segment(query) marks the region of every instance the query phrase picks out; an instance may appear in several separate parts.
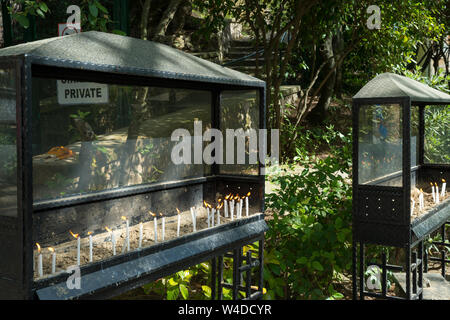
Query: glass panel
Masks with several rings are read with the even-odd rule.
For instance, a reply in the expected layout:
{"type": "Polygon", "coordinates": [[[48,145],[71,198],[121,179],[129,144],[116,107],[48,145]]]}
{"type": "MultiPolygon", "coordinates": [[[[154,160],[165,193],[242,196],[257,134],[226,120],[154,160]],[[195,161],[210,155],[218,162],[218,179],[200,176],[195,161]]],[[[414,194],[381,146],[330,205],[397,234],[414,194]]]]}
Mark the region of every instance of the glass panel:
{"type": "MultiPolygon", "coordinates": [[[[419,161],[419,106],[411,106],[411,117],[410,130],[411,136],[410,134],[411,157],[411,169],[418,165],[419,161]]],[[[411,171],[411,188],[415,188],[417,180],[417,171],[413,168],[411,171]]]]}
{"type": "Polygon", "coordinates": [[[359,151],[358,180],[359,184],[365,184],[391,186],[402,186],[402,110],[400,104],[392,104],[390,105],[369,105],[360,107],[359,120],[359,130],[358,135],[359,151]]]}
{"type": "MultiPolygon", "coordinates": [[[[233,91],[223,91],[221,95],[220,126],[223,135],[224,147],[223,158],[224,164],[219,166],[220,173],[229,174],[258,175],[258,163],[251,163],[252,157],[257,155],[257,140],[249,129],[254,129],[254,134],[258,137],[259,121],[259,95],[257,90],[248,90],[244,91],[238,90],[233,91]],[[238,151],[239,146],[238,139],[233,137],[234,143],[233,147],[227,148],[227,140],[226,129],[234,129],[232,130],[242,129],[247,136],[245,138],[244,152],[240,156],[245,158],[244,164],[238,164],[238,151]],[[229,156],[231,161],[227,161],[227,149],[233,150],[234,154],[229,156]],[[251,157],[250,153],[254,154],[251,157]]],[[[231,146],[231,141],[228,142],[231,146]]]]}
{"type": "Polygon", "coordinates": [[[425,128],[424,151],[424,162],[429,163],[446,164],[450,163],[450,108],[448,104],[443,106],[427,106],[425,109],[425,128]]]}
{"type": "Polygon", "coordinates": [[[14,69],[6,69],[0,67],[0,155],[0,215],[5,216],[17,216],[17,170],[16,125],[16,98],[15,75],[14,69]]]}
{"type": "Polygon", "coordinates": [[[171,160],[172,148],[179,142],[171,141],[172,132],[176,129],[187,129],[193,136],[195,119],[202,121],[203,131],[211,127],[211,92],[205,91],[151,87],[112,85],[36,78],[33,82],[34,91],[33,120],[33,175],[34,201],[62,197],[73,194],[86,193],[127,186],[163,182],[202,176],[206,173],[204,164],[187,164],[175,165],[171,160]]]}

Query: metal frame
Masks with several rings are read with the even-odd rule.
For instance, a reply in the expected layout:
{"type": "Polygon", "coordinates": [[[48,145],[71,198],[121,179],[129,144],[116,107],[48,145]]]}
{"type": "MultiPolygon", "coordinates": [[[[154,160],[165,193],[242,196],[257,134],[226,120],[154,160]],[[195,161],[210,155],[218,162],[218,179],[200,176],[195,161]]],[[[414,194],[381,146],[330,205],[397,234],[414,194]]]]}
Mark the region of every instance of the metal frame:
{"type": "MultiPolygon", "coordinates": [[[[450,262],[445,256],[445,251],[440,258],[428,258],[424,249],[423,238],[440,228],[442,233],[445,237],[445,225],[450,223],[446,222],[450,214],[448,203],[443,203],[427,215],[411,223],[410,209],[411,185],[411,171],[423,168],[431,168],[449,170],[450,164],[424,164],[424,145],[425,125],[424,112],[427,102],[412,102],[409,97],[391,97],[389,98],[377,98],[353,99],[352,117],[353,129],[353,236],[352,251],[353,297],[355,301],[358,296],[362,300],[367,296],[385,299],[403,299],[399,297],[388,296],[386,291],[387,277],[387,270],[398,271],[403,270],[406,274],[406,300],[423,299],[423,272],[427,270],[427,263],[428,259],[441,262],[442,268],[442,274],[445,274],[445,264],[450,262]],[[358,180],[359,152],[358,148],[359,120],[360,107],[374,104],[399,104],[402,111],[402,187],[392,187],[372,185],[359,185],[358,180]],[[380,245],[386,247],[391,246],[403,248],[405,252],[405,266],[388,265],[385,252],[381,253],[382,263],[373,263],[382,269],[382,293],[377,293],[365,291],[364,276],[366,264],[364,247],[369,244],[380,245]],[[381,203],[384,212],[391,212],[385,207],[401,211],[401,217],[391,221],[381,218],[372,221],[363,219],[359,215],[363,195],[367,199],[377,197],[379,201],[385,197],[381,203]],[[418,167],[411,168],[410,138],[411,122],[411,104],[419,107],[419,144],[418,167]],[[413,233],[413,229],[420,227],[420,224],[431,218],[435,219],[421,234],[413,233]],[[385,199],[392,198],[392,203],[397,199],[402,199],[400,208],[385,199]]],[[[440,245],[450,246],[443,241],[434,243],[440,245]]],[[[449,103],[429,103],[435,105],[449,103]]]]}
{"type": "MultiPolygon", "coordinates": [[[[109,65],[100,65],[67,60],[58,60],[25,54],[13,57],[1,57],[2,63],[16,63],[17,95],[17,126],[21,128],[18,132],[17,139],[18,161],[18,225],[19,247],[24,249],[20,256],[23,268],[16,282],[19,287],[15,293],[5,293],[0,295],[8,298],[27,299],[35,298],[34,291],[42,285],[35,282],[33,278],[33,246],[32,239],[33,215],[39,211],[51,208],[62,207],[111,199],[116,199],[142,193],[152,192],[224,179],[228,179],[226,175],[218,175],[217,165],[213,167],[211,176],[157,184],[123,188],[86,195],[75,195],[69,198],[55,201],[44,201],[33,204],[32,165],[32,125],[32,78],[35,76],[60,79],[87,80],[105,83],[147,85],[212,91],[212,125],[218,127],[220,114],[220,94],[222,90],[246,90],[253,89],[258,92],[259,100],[260,128],[265,129],[265,82],[258,79],[254,81],[245,81],[163,72],[133,68],[119,68],[109,65]]],[[[264,176],[254,176],[232,175],[233,180],[261,183],[264,192],[264,176]]],[[[173,272],[191,266],[196,260],[191,260],[166,270],[173,272]]],[[[139,285],[140,281],[132,281],[128,284],[124,283],[117,287],[128,288],[139,285]]],[[[106,296],[115,291],[110,288],[108,293],[99,293],[97,297],[106,296]]],[[[113,258],[118,262],[122,259],[131,259],[132,254],[119,258],[113,258]]],[[[211,251],[211,255],[216,256],[221,255],[219,251],[211,251]]],[[[263,238],[264,232],[257,235],[257,240],[263,238]]],[[[160,272],[155,279],[162,276],[165,272],[160,272]]],[[[264,198],[261,205],[264,210],[264,198]]]]}

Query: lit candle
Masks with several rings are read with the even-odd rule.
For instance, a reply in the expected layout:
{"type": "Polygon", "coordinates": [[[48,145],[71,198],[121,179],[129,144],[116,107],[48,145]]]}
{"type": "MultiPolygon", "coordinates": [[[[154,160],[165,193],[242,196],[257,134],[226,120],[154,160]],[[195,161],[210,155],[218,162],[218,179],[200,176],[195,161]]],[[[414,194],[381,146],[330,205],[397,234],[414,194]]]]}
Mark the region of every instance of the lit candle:
{"type": "Polygon", "coordinates": [[[89,238],[89,262],[92,262],[93,260],[93,247],[92,232],[88,232],[89,238]]]}
{"type": "Polygon", "coordinates": [[[242,196],[240,200],[240,204],[239,207],[240,205],[239,212],[239,218],[242,218],[243,202],[243,198],[244,200],[245,196],[242,196]]]}
{"type": "Polygon", "coordinates": [[[411,199],[412,203],[411,209],[411,213],[414,213],[415,201],[412,197],[411,199]]]}
{"type": "Polygon", "coordinates": [[[181,214],[178,208],[176,208],[177,212],[177,237],[179,237],[180,233],[180,222],[181,214]]]}
{"type": "Polygon", "coordinates": [[[220,209],[223,207],[224,203],[220,201],[222,200],[220,199],[219,198],[219,203],[217,209],[217,225],[220,225],[221,221],[220,223],[220,209]]]}
{"type": "Polygon", "coordinates": [[[245,199],[246,199],[246,215],[248,218],[249,214],[249,198],[251,194],[251,192],[248,192],[245,199]]]}
{"type": "Polygon", "coordinates": [[[210,227],[210,212],[208,204],[206,201],[203,201],[204,206],[206,207],[207,213],[207,223],[209,229],[210,227]]]}
{"type": "Polygon", "coordinates": [[[56,273],[56,253],[54,248],[50,247],[47,249],[51,252],[52,258],[52,274],[56,273]]]}
{"type": "Polygon", "coordinates": [[[80,258],[81,242],[81,236],[80,238],[79,234],[74,234],[71,230],[70,233],[76,240],[77,238],[77,264],[79,267],[80,263],[80,258]]]}
{"type": "Polygon", "coordinates": [[[150,211],[149,213],[154,217],[153,222],[154,220],[154,241],[157,242],[158,242],[157,229],[157,218],[156,214],[155,214],[150,211]]]}
{"type": "Polygon", "coordinates": [[[196,215],[194,211],[194,208],[192,207],[190,208],[192,220],[193,230],[193,232],[196,232],[196,215]]]}
{"type": "Polygon", "coordinates": [[[116,254],[116,245],[115,236],[113,231],[107,227],[104,228],[109,232],[110,232],[110,234],[112,246],[113,255],[115,256],[116,254]]]}
{"type": "Polygon", "coordinates": [[[446,180],[444,179],[442,179],[443,185],[442,183],[441,193],[441,197],[443,198],[445,197],[446,189],[446,180]]]}
{"type": "Polygon", "coordinates": [[[430,184],[432,188],[432,194],[433,202],[436,203],[436,199],[434,186],[430,181],[430,184]]]}
{"type": "Polygon", "coordinates": [[[129,251],[130,251],[130,240],[129,223],[129,219],[128,221],[127,217],[123,216],[120,218],[126,222],[126,250],[129,251]]]}
{"type": "Polygon", "coordinates": [[[211,207],[211,226],[214,227],[215,219],[215,215],[216,209],[211,207]]]}
{"type": "Polygon", "coordinates": [[[140,250],[142,246],[143,236],[143,224],[141,221],[139,224],[139,242],[138,247],[140,250]]]}
{"type": "Polygon", "coordinates": [[[165,239],[165,217],[161,212],[160,215],[162,218],[162,241],[166,240],[165,239]]]}
{"type": "Polygon", "coordinates": [[[234,219],[234,198],[232,198],[230,202],[230,211],[231,221],[235,220],[234,219]]]}
{"type": "Polygon", "coordinates": [[[225,195],[224,207],[225,217],[228,218],[228,200],[230,196],[230,194],[226,196],[225,195]]]}
{"type": "Polygon", "coordinates": [[[42,259],[41,248],[39,244],[40,243],[36,243],[36,245],[38,249],[38,273],[39,277],[42,277],[43,275],[43,263],[42,259]]]}
{"type": "Polygon", "coordinates": [[[440,203],[439,194],[439,188],[436,182],[435,185],[435,190],[436,204],[439,204],[440,203]]]}

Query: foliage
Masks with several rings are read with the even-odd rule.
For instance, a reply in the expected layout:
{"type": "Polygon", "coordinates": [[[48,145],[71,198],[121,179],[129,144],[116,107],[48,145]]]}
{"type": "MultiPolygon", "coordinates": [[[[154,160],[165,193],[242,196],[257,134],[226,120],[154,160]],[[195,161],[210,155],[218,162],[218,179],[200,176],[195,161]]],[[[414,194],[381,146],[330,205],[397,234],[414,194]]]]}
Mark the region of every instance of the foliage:
{"type": "Polygon", "coordinates": [[[50,12],[50,11],[46,3],[42,1],[19,0],[14,2],[15,4],[21,6],[23,10],[18,10],[12,5],[8,6],[8,10],[12,18],[18,22],[23,28],[28,28],[30,24],[29,16],[38,16],[45,19],[45,14],[50,12]]]}
{"type": "Polygon", "coordinates": [[[265,277],[268,287],[267,298],[306,299],[340,298],[343,296],[336,292],[332,284],[337,274],[351,269],[351,217],[352,193],[351,184],[347,175],[350,171],[351,161],[351,134],[344,135],[329,127],[321,135],[311,133],[297,145],[297,155],[294,163],[303,167],[299,174],[292,174],[286,170],[280,175],[272,179],[279,187],[276,193],[267,194],[267,207],[273,211],[273,220],[268,220],[269,230],[266,235],[265,277]],[[310,154],[307,150],[308,144],[317,143],[318,140],[328,143],[332,153],[324,159],[310,154]]]}

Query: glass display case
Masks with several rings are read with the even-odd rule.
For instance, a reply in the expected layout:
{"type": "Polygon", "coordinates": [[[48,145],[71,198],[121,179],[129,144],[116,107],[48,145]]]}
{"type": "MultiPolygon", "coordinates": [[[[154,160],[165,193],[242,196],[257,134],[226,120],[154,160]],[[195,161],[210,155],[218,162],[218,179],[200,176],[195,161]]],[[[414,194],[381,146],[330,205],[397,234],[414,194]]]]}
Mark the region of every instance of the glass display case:
{"type": "MultiPolygon", "coordinates": [[[[436,90],[414,80],[398,75],[387,73],[378,76],[365,85],[353,98],[353,219],[354,251],[357,243],[363,248],[365,244],[372,244],[405,248],[407,252],[406,264],[411,264],[411,249],[415,247],[415,253],[419,260],[423,259],[423,239],[431,233],[445,225],[450,219],[450,194],[447,187],[447,182],[450,178],[450,95],[436,90]]],[[[417,290],[406,293],[409,298],[420,295],[417,290]]],[[[362,296],[367,293],[362,287],[358,290],[362,296]]],[[[364,263],[362,250],[360,252],[360,261],[364,263]]],[[[408,281],[410,272],[406,272],[408,281]]],[[[360,274],[360,281],[365,278],[360,274]]],[[[414,286],[412,281],[409,288],[414,286]]]]}
{"type": "Polygon", "coordinates": [[[246,139],[244,162],[209,163],[195,160],[210,142],[202,136],[212,128],[225,133],[227,129],[263,129],[265,82],[198,58],[158,43],[97,32],[86,33],[38,41],[0,50],[0,130],[1,134],[0,185],[0,252],[4,258],[0,262],[0,298],[68,299],[90,297],[108,297],[183,268],[226,253],[253,241],[262,241],[266,227],[263,214],[264,178],[260,173],[262,164],[249,162],[249,154],[256,152],[246,139]],[[73,266],[79,270],[84,284],[81,289],[68,290],[66,283],[73,266]],[[178,162],[174,160],[174,151],[182,139],[188,146],[182,150],[190,154],[192,161],[178,162]]]}

